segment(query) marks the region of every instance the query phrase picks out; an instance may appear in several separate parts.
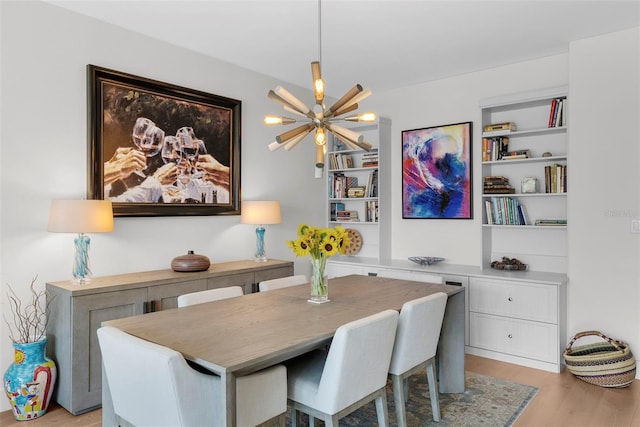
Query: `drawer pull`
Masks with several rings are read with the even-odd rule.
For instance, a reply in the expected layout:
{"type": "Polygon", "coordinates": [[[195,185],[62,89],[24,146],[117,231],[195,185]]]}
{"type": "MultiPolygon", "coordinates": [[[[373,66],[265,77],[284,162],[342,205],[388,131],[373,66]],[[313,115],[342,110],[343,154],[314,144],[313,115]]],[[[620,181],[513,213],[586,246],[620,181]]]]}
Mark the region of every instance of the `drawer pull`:
{"type": "Polygon", "coordinates": [[[508,338],[510,339],[513,338],[512,334],[508,334],[508,338]]]}
{"type": "Polygon", "coordinates": [[[508,301],[511,302],[513,301],[512,297],[508,297],[508,301]]]}

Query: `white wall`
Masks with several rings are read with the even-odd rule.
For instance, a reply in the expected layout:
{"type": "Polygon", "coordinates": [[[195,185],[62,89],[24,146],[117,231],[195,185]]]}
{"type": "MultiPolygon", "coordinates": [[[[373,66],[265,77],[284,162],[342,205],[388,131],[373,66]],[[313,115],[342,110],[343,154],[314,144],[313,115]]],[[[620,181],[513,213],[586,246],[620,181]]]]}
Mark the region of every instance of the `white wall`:
{"type": "MultiPolygon", "coordinates": [[[[275,199],[281,202],[284,223],[268,227],[266,237],[267,253],[269,257],[296,261],[296,270],[309,274],[308,260],[294,256],[284,241],[295,238],[298,223],[322,224],[324,220],[324,181],[313,179],[315,157],[314,146],[309,140],[290,151],[269,152],[267,146],[279,131],[262,125],[263,114],[281,112],[282,108],[265,97],[269,90],[282,82],[99,22],[44,3],[1,1],[1,27],[1,176],[0,291],[3,313],[7,313],[6,283],[25,298],[31,278],[37,275],[40,289],[45,282],[70,279],[73,254],[72,235],[46,232],[50,201],[57,198],[81,198],[86,196],[87,141],[86,134],[86,64],[93,64],[240,100],[242,104],[242,141],[241,164],[242,198],[246,200],[275,199]]],[[[254,226],[239,224],[239,216],[116,218],[114,233],[92,235],[91,261],[95,276],[127,272],[170,268],[171,259],[190,250],[209,256],[213,262],[252,258],[255,248],[254,226]]],[[[4,320],[0,320],[0,372],[4,372],[14,358],[4,320]]],[[[288,89],[310,104],[312,96],[309,90],[287,85],[288,89]]],[[[7,399],[0,398],[0,410],[9,409],[7,399]]]]}
{"type": "MultiPolygon", "coordinates": [[[[324,216],[324,182],[313,179],[313,145],[304,143],[291,152],[268,153],[266,146],[277,132],[262,125],[262,115],[280,110],[265,95],[278,81],[41,3],[4,1],[0,3],[1,34],[0,173],[0,272],[2,311],[6,312],[6,283],[22,292],[36,273],[41,283],[69,278],[73,251],[70,235],[47,234],[46,227],[51,198],[80,198],[86,194],[86,64],[90,63],[242,100],[242,195],[244,199],[280,199],[283,209],[283,224],[267,229],[267,251],[272,258],[295,259],[284,242],[293,237],[299,222],[322,223],[324,216]]],[[[474,143],[474,220],[401,220],[401,130],[473,120],[475,142],[480,142],[479,98],[570,83],[571,103],[569,229],[570,271],[569,334],[594,327],[629,341],[636,352],[640,351],[638,324],[638,235],[629,235],[629,216],[638,217],[638,191],[621,183],[638,181],[638,29],[573,43],[571,53],[455,77],[371,96],[367,108],[392,119],[392,212],[393,218],[392,257],[400,260],[412,255],[441,255],[453,263],[480,265],[480,146],[474,143]],[[624,123],[620,128],[602,123],[624,123]]],[[[252,227],[239,224],[239,217],[116,218],[115,233],[93,236],[92,259],[95,275],[167,268],[173,257],[192,249],[217,261],[252,257],[255,239],[252,227]]],[[[12,362],[11,348],[4,322],[0,322],[0,373],[12,362]]],[[[297,259],[296,270],[308,268],[304,259],[297,259]]],[[[7,399],[0,399],[0,410],[9,409],[7,399]]],[[[305,88],[289,88],[299,95],[305,88]]]]}
{"type": "Polygon", "coordinates": [[[568,203],[569,217],[569,269],[570,273],[568,337],[579,331],[596,329],[612,337],[628,341],[635,354],[640,353],[640,327],[638,311],[640,304],[640,234],[631,234],[631,220],[640,218],[640,83],[640,28],[573,42],[570,48],[570,104],[568,120],[570,124],[568,203]]]}
{"type": "Polygon", "coordinates": [[[391,208],[393,213],[392,232],[392,258],[405,259],[410,256],[438,256],[446,258],[448,263],[481,266],[482,179],[480,163],[481,155],[481,115],[478,101],[487,97],[568,84],[568,55],[564,54],[454,77],[374,95],[372,102],[377,113],[392,118],[391,162],[392,192],[391,208]],[[425,127],[456,123],[473,121],[473,194],[474,220],[428,220],[402,219],[401,167],[402,163],[401,131],[425,127]]]}

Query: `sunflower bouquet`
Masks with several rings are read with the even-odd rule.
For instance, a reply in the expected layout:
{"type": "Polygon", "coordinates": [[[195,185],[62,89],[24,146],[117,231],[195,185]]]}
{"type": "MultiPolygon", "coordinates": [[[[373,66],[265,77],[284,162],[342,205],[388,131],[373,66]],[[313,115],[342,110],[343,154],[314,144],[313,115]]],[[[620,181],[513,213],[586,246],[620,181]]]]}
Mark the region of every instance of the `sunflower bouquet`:
{"type": "Polygon", "coordinates": [[[314,302],[323,302],[328,301],[328,292],[325,274],[326,259],[339,253],[344,254],[349,242],[349,238],[345,229],[341,226],[321,228],[310,226],[306,224],[301,224],[298,228],[298,238],[287,242],[289,247],[293,250],[296,256],[309,256],[311,260],[313,273],[311,283],[311,300],[314,302]]]}

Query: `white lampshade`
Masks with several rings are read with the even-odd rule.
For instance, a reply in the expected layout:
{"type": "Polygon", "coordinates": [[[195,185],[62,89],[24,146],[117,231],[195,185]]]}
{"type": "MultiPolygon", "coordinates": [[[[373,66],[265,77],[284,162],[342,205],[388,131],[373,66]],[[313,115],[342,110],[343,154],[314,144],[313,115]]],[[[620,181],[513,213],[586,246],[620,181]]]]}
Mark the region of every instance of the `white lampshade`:
{"type": "Polygon", "coordinates": [[[271,224],[277,224],[281,223],[281,213],[279,201],[243,201],[241,207],[241,223],[246,224],[258,224],[262,225],[271,224]]]}
{"type": "Polygon", "coordinates": [[[114,228],[113,211],[111,201],[99,200],[52,200],[48,227],[48,231],[53,232],[84,233],[111,232],[114,228]]]}

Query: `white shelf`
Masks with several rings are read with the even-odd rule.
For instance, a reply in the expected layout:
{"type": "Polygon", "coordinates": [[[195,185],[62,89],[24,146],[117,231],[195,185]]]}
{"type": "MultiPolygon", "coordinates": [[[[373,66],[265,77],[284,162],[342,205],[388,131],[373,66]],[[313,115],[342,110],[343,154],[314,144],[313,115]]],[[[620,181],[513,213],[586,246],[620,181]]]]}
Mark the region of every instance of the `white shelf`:
{"type": "Polygon", "coordinates": [[[511,194],[482,194],[482,198],[501,197],[515,197],[520,198],[525,197],[529,198],[529,197],[533,198],[538,197],[566,197],[568,193],[513,193],[511,194]]]}
{"type": "Polygon", "coordinates": [[[484,165],[503,166],[508,167],[509,165],[521,163],[534,163],[555,162],[566,161],[567,157],[565,154],[561,156],[537,157],[522,159],[505,160],[487,161],[481,163],[484,165]]]}

